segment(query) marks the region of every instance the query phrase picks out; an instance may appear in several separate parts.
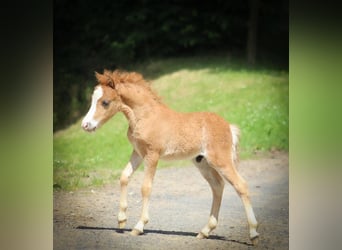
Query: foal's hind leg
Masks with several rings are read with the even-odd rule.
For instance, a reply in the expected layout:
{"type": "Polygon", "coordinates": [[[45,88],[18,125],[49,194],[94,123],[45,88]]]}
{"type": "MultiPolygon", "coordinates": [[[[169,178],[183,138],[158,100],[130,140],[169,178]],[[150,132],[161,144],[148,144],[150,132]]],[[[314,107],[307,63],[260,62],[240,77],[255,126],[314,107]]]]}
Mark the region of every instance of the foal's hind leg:
{"type": "Polygon", "coordinates": [[[208,238],[211,231],[216,228],[218,221],[218,217],[221,204],[223,191],[224,187],[224,182],[221,176],[217,172],[216,170],[209,166],[209,165],[205,159],[197,158],[193,162],[197,167],[200,171],[202,175],[208,182],[211,188],[213,196],[212,206],[208,223],[203,228],[196,238],[208,238]]]}
{"type": "Polygon", "coordinates": [[[130,177],[142,162],[142,158],[134,151],[133,152],[130,159],[130,160],[123,171],[120,180],[121,191],[120,198],[120,207],[118,215],[118,220],[119,228],[124,228],[127,220],[126,212],[127,208],[127,187],[129,180],[130,177]]]}
{"type": "Polygon", "coordinates": [[[249,235],[251,240],[254,245],[257,245],[258,241],[258,237],[259,235],[256,230],[257,228],[257,223],[253,210],[250,200],[248,186],[245,180],[241,177],[237,171],[233,162],[232,161],[221,167],[217,167],[217,164],[215,167],[220,173],[235,189],[242,200],[244,206],[248,221],[249,227],[249,235]]]}

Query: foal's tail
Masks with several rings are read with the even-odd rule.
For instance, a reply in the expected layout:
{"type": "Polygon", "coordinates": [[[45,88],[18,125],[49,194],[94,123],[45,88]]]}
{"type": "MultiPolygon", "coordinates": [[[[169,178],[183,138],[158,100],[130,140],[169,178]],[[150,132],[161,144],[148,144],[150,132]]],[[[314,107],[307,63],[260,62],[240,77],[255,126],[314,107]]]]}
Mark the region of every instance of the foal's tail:
{"type": "Polygon", "coordinates": [[[230,127],[232,135],[232,153],[234,164],[237,164],[239,160],[239,143],[240,133],[240,129],[235,125],[230,124],[230,127]]]}

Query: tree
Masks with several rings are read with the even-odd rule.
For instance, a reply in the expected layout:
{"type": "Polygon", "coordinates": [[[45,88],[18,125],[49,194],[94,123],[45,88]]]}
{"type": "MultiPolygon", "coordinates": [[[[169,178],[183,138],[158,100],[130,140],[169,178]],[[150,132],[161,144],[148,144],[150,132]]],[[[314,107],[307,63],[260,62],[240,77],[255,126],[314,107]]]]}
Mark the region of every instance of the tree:
{"type": "Polygon", "coordinates": [[[250,0],[250,5],[249,3],[250,8],[249,15],[248,29],[247,44],[247,61],[249,64],[254,65],[256,61],[257,51],[257,36],[259,8],[259,0],[250,0]]]}

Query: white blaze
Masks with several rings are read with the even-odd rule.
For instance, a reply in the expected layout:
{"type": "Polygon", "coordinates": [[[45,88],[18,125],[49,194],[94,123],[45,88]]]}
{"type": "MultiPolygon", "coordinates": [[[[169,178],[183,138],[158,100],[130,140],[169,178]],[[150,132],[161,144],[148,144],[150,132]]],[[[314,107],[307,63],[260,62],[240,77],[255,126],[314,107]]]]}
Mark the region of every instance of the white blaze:
{"type": "Polygon", "coordinates": [[[82,126],[84,127],[85,124],[88,124],[88,130],[92,130],[93,129],[97,126],[98,122],[99,121],[94,120],[94,116],[96,112],[96,108],[98,100],[102,97],[103,93],[102,87],[97,87],[93,93],[92,97],[92,101],[91,106],[88,112],[82,121],[82,126]]]}

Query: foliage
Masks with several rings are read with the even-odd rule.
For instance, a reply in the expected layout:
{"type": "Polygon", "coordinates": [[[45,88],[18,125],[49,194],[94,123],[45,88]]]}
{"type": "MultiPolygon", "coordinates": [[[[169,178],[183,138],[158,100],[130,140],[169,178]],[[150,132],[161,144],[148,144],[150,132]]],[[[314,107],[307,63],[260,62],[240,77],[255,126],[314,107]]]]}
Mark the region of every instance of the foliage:
{"type": "MultiPolygon", "coordinates": [[[[207,111],[216,112],[232,123],[237,124],[242,131],[241,144],[241,158],[253,157],[257,153],[263,153],[272,150],[288,150],[288,72],[280,70],[271,70],[267,68],[250,69],[243,63],[233,59],[229,60],[224,56],[212,56],[210,57],[187,57],[172,59],[155,60],[133,65],[131,69],[138,71],[152,81],[152,86],[163,99],[166,104],[175,110],[183,112],[198,111],[207,111]]],[[[132,148],[126,137],[127,123],[123,115],[119,113],[95,133],[86,133],[81,129],[79,120],[67,129],[59,131],[54,134],[54,183],[56,187],[68,189],[112,183],[129,159],[132,148]]],[[[160,166],[182,166],[190,164],[190,162],[182,161],[178,162],[161,162],[160,166]]]]}
{"type": "MultiPolygon", "coordinates": [[[[226,1],[218,0],[198,2],[194,0],[184,1],[177,0],[169,1],[141,0],[105,0],[100,2],[83,0],[54,0],[54,132],[76,121],[87,108],[88,103],[89,89],[93,84],[93,72],[121,67],[125,68],[135,62],[153,58],[169,57],[191,55],[205,52],[210,53],[217,51],[227,54],[239,54],[245,51],[249,8],[245,1],[226,1]]],[[[288,9],[286,1],[273,1],[262,0],[260,15],[259,40],[259,59],[278,60],[282,58],[285,63],[288,59],[288,9]]]]}

